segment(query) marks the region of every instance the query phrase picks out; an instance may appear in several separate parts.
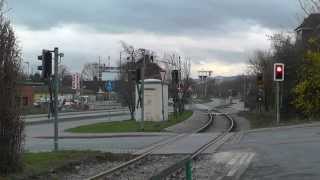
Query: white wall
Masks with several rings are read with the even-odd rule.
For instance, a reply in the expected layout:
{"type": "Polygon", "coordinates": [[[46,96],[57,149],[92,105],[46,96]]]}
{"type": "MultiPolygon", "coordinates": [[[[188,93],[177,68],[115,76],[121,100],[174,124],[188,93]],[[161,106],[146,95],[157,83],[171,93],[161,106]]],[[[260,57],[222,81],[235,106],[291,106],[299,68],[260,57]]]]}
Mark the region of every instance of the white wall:
{"type": "MultiPolygon", "coordinates": [[[[145,106],[144,113],[144,120],[147,121],[161,121],[163,120],[162,115],[162,85],[160,80],[151,79],[147,79],[146,81],[145,79],[144,91],[145,95],[144,100],[144,108],[145,106]]],[[[168,85],[164,83],[163,88],[163,92],[164,98],[163,96],[164,110],[164,119],[168,121],[168,85]]],[[[140,107],[136,109],[136,119],[137,121],[141,121],[141,111],[140,107]]],[[[136,92],[136,99],[138,102],[138,95],[136,92]]]]}

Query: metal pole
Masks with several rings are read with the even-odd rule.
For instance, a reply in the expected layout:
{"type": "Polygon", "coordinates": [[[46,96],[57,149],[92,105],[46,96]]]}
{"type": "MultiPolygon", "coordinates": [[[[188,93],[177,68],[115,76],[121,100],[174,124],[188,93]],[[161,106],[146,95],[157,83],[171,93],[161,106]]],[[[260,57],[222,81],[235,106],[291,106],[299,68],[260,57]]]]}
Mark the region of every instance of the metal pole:
{"type": "Polygon", "coordinates": [[[144,131],[144,75],[145,71],[144,73],[145,69],[145,51],[144,49],[143,55],[143,59],[141,71],[141,103],[140,101],[141,105],[141,130],[144,131]]]}
{"type": "Polygon", "coordinates": [[[204,83],[205,89],[204,88],[205,93],[205,97],[207,97],[207,77],[206,75],[204,81],[205,85],[204,83]]]}
{"type": "Polygon", "coordinates": [[[120,50],[120,66],[119,64],[120,69],[119,70],[121,75],[122,63],[121,65],[122,61],[121,63],[122,59],[122,52],[120,50]]]}
{"type": "Polygon", "coordinates": [[[58,82],[58,62],[59,54],[59,50],[56,46],[56,48],[54,48],[54,150],[57,151],[58,151],[58,82]]]}
{"type": "Polygon", "coordinates": [[[31,64],[29,62],[25,62],[27,65],[27,80],[31,79],[30,78],[29,64],[31,64]]]}
{"type": "Polygon", "coordinates": [[[280,103],[279,101],[280,97],[279,99],[280,93],[280,82],[276,82],[276,118],[278,126],[280,123],[280,103]]]}
{"type": "Polygon", "coordinates": [[[186,170],[186,180],[192,180],[192,168],[191,161],[188,161],[186,164],[186,168],[185,166],[186,170]]]}
{"type": "Polygon", "coordinates": [[[98,80],[99,82],[100,80],[100,62],[101,64],[100,56],[98,56],[98,78],[97,76],[98,80]]]}
{"type": "Polygon", "coordinates": [[[162,80],[162,120],[165,121],[164,114],[164,101],[163,103],[164,99],[163,88],[163,81],[165,80],[162,80]]]}
{"type": "Polygon", "coordinates": [[[244,92],[243,96],[244,106],[245,108],[246,96],[246,77],[244,74],[244,92]]]}

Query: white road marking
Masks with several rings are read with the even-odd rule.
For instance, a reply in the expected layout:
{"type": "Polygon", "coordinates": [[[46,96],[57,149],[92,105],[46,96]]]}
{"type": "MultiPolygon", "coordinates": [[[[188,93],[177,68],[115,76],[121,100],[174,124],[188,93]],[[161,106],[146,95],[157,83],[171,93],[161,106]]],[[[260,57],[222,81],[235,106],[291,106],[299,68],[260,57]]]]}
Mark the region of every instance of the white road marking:
{"type": "Polygon", "coordinates": [[[236,175],[238,173],[243,173],[240,171],[244,171],[248,166],[255,155],[254,153],[246,153],[231,169],[228,173],[227,176],[231,177],[236,175]]]}

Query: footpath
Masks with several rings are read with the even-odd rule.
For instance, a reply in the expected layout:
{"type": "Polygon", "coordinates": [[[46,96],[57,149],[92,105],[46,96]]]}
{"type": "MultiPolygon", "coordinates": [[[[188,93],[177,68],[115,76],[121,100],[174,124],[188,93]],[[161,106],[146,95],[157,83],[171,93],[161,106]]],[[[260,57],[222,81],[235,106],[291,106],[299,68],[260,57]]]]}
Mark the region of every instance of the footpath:
{"type": "Polygon", "coordinates": [[[204,125],[208,123],[209,119],[209,117],[206,111],[201,111],[195,110],[197,111],[194,111],[192,116],[188,119],[180,123],[170,127],[166,128],[165,130],[169,132],[178,133],[192,133],[204,126],[204,125]]]}

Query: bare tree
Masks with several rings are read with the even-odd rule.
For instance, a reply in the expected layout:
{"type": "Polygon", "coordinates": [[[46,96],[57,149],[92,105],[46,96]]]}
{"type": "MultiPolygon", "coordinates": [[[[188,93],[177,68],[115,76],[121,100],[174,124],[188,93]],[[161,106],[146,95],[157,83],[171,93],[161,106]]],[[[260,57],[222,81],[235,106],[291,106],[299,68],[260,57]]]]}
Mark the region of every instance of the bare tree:
{"type": "Polygon", "coordinates": [[[120,97],[120,100],[128,107],[131,117],[132,120],[135,119],[134,115],[136,108],[136,104],[135,94],[136,90],[135,86],[135,82],[133,79],[130,69],[132,65],[131,63],[124,63],[126,64],[122,64],[122,69],[119,80],[116,87],[116,91],[120,97]]]}
{"type": "Polygon", "coordinates": [[[135,80],[138,72],[137,70],[142,68],[142,63],[144,59],[146,61],[145,66],[144,73],[144,77],[141,77],[141,79],[147,79],[149,78],[160,79],[160,67],[154,62],[151,61],[151,56],[155,54],[151,52],[144,49],[136,49],[132,46],[122,41],[121,43],[126,61],[127,62],[122,62],[120,78],[119,79],[117,91],[120,96],[121,100],[127,105],[131,114],[131,119],[134,119],[134,113],[136,109],[137,104],[136,103],[136,98],[137,84],[135,80]]]}
{"type": "Polygon", "coordinates": [[[81,74],[82,79],[87,80],[94,80],[98,78],[99,74],[99,64],[97,63],[86,63],[84,66],[82,71],[81,74]]]}
{"type": "Polygon", "coordinates": [[[60,82],[60,94],[63,95],[64,93],[63,85],[65,84],[64,82],[66,81],[66,77],[69,75],[71,75],[71,74],[67,66],[62,64],[60,64],[59,67],[58,74],[60,82]]]}
{"type": "Polygon", "coordinates": [[[0,3],[0,100],[1,98],[0,105],[0,174],[6,174],[14,172],[20,170],[22,167],[22,163],[21,159],[23,148],[23,137],[24,123],[20,117],[20,110],[19,101],[17,101],[18,94],[17,81],[20,75],[21,75],[20,70],[21,58],[14,31],[10,23],[6,18],[3,13],[3,5],[4,1],[1,0],[0,3]]]}
{"type": "Polygon", "coordinates": [[[68,67],[66,65],[61,64],[59,65],[59,69],[58,73],[61,80],[66,76],[71,74],[68,67]]]}
{"type": "Polygon", "coordinates": [[[121,43],[126,61],[125,63],[121,64],[120,65],[121,72],[116,90],[120,97],[120,99],[128,108],[130,112],[132,121],[134,119],[135,119],[134,115],[136,108],[136,97],[135,99],[136,93],[136,88],[134,78],[133,76],[135,76],[134,72],[136,69],[136,59],[140,58],[141,56],[140,52],[137,50],[132,46],[122,41],[119,43],[121,43]]]}
{"type": "Polygon", "coordinates": [[[193,81],[190,77],[191,73],[191,59],[188,57],[183,58],[176,53],[174,52],[172,53],[166,53],[162,59],[164,59],[165,63],[164,63],[168,74],[168,78],[167,79],[171,82],[169,85],[169,96],[173,98],[175,100],[174,105],[174,110],[175,112],[179,109],[180,112],[184,111],[184,105],[191,94],[190,90],[192,85],[193,85],[193,81]],[[180,91],[182,97],[179,101],[178,98],[177,84],[173,83],[172,83],[171,72],[174,70],[178,70],[179,74],[179,82],[181,90],[180,91]]]}
{"type": "Polygon", "coordinates": [[[301,8],[307,16],[313,13],[319,13],[320,11],[320,0],[298,0],[299,4],[301,8]]]}

